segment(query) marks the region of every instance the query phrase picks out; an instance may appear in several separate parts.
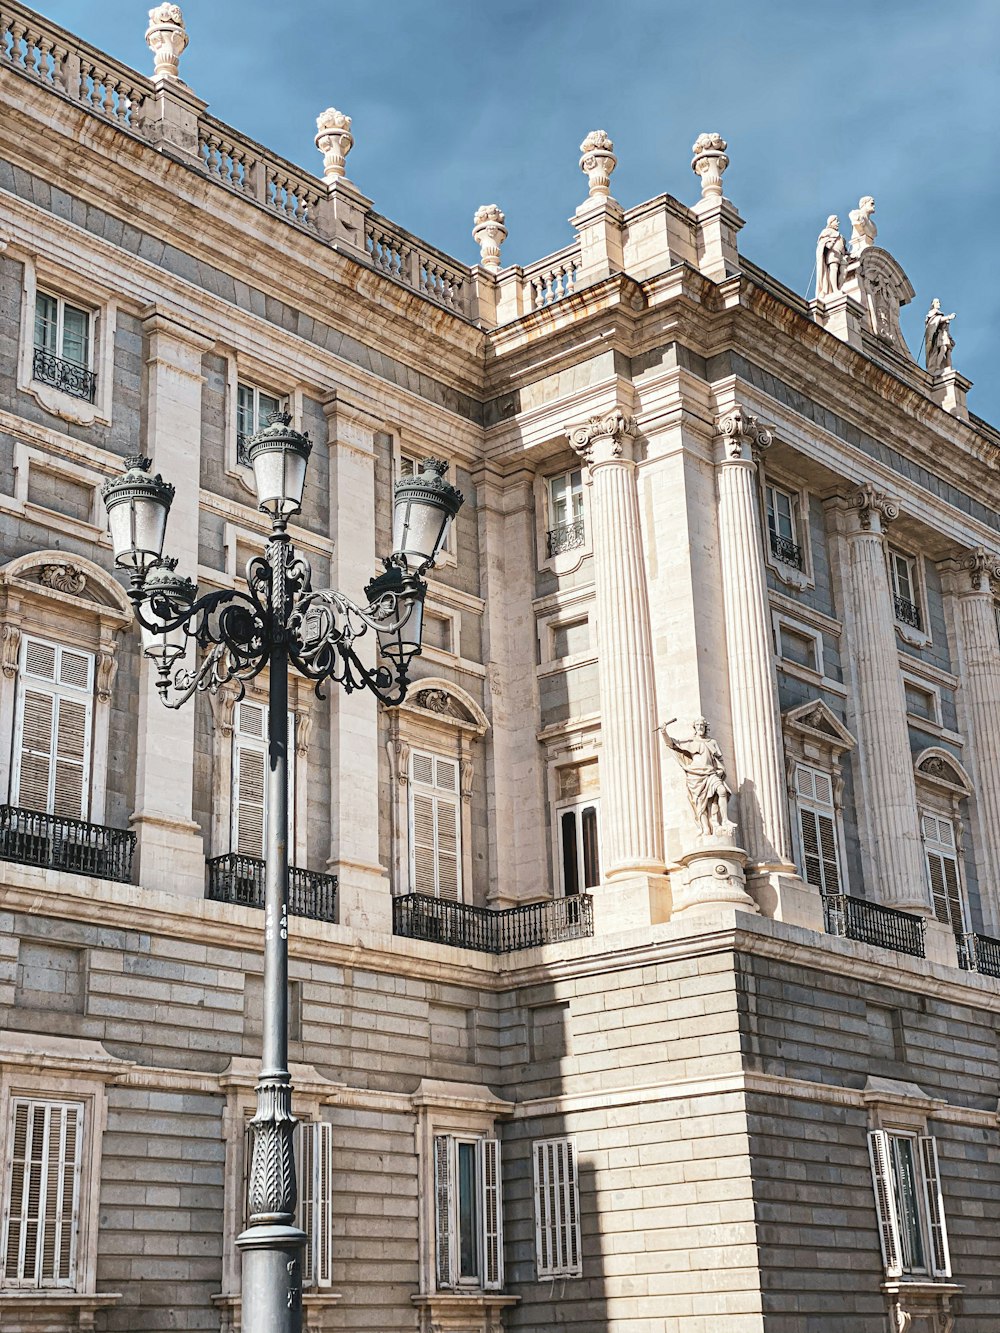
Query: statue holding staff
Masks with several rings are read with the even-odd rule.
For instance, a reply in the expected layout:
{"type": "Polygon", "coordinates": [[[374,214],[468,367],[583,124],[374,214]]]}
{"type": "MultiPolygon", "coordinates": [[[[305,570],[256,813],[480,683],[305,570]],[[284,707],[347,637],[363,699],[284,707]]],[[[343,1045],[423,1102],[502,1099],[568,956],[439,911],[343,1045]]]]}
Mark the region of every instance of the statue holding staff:
{"type": "Polygon", "coordinates": [[[709,726],[705,718],[698,716],[693,723],[693,734],[689,740],[675,740],[666,729],[675,719],[658,727],[666,744],[676,755],[685,773],[689,800],[701,832],[707,836],[730,832],[733,826],[728,819],[728,798],[733,794],[727,782],[723,756],[718,743],[709,736],[709,726]]]}

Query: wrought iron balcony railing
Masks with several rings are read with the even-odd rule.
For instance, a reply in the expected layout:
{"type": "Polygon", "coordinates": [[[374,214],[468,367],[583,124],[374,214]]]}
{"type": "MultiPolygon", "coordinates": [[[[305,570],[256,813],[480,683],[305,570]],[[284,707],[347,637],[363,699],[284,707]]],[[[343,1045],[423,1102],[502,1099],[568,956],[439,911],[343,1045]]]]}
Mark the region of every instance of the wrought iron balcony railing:
{"type": "Polygon", "coordinates": [[[1000,977],[1000,939],[970,932],[958,937],[960,965],[965,969],[994,977],[1000,977]]]}
{"type": "Polygon", "coordinates": [[[501,954],[566,940],[593,936],[593,896],[580,894],[497,910],[455,902],[419,894],[409,894],[393,900],[393,933],[399,936],[446,944],[487,953],[501,954]]]}
{"type": "Polygon", "coordinates": [[[922,619],[919,606],[907,599],[899,596],[894,596],[894,602],[895,616],[898,621],[918,630],[922,630],[922,619]]]}
{"type": "Polygon", "coordinates": [[[546,533],[548,554],[550,558],[570,550],[579,548],[585,545],[585,523],[583,519],[579,519],[572,522],[561,524],[546,533]]]}
{"type": "Polygon", "coordinates": [[[856,940],[917,957],[925,957],[925,921],[918,915],[904,912],[846,894],[825,894],[824,899],[824,914],[828,933],[856,940]]]}
{"type": "Polygon", "coordinates": [[[136,841],[135,833],[78,820],[70,819],[9,805],[0,805],[0,859],[120,882],[131,883],[133,854],[136,841]]]}
{"type": "MultiPolygon", "coordinates": [[[[208,878],[207,897],[212,900],[263,910],[265,895],[265,864],[264,860],[234,853],[207,859],[208,878]]],[[[337,876],[289,867],[289,911],[291,915],[335,923],[337,914],[337,876]]]]}
{"type": "Polygon", "coordinates": [[[771,550],[776,559],[780,562],[801,572],[803,568],[803,547],[788,538],[769,532],[771,550]]]}
{"type": "Polygon", "coordinates": [[[66,394],[92,403],[95,397],[96,383],[96,373],[77,363],[63,359],[44,349],[35,347],[33,353],[33,363],[32,376],[35,381],[55,388],[66,394]]]}

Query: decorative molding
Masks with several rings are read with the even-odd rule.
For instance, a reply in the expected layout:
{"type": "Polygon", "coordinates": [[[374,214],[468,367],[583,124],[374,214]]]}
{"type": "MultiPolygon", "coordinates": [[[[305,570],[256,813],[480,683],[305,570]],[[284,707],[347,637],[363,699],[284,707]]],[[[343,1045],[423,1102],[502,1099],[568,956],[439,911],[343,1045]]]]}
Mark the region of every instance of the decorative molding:
{"type": "Polygon", "coordinates": [[[828,750],[836,754],[855,749],[857,743],[855,738],[823,700],[816,699],[786,710],[783,715],[785,730],[799,733],[803,736],[820,743],[828,750]]]}
{"type": "Polygon", "coordinates": [[[38,582],[45,587],[79,597],[86,591],[87,577],[83,568],[68,561],[64,563],[42,565],[38,572],[38,582]]]}
{"type": "Polygon", "coordinates": [[[873,515],[879,515],[882,527],[898,518],[900,511],[898,502],[876,489],[871,483],[866,482],[860,486],[851,499],[851,505],[859,511],[861,530],[871,531],[873,515]]]}
{"type": "Polygon", "coordinates": [[[923,750],[914,761],[914,773],[917,780],[926,779],[960,797],[972,795],[973,789],[972,780],[961,763],[948,751],[941,747],[933,746],[923,750]]]}
{"type": "Polygon", "coordinates": [[[3,623],[0,627],[0,669],[5,677],[13,678],[17,675],[20,652],[21,631],[18,626],[8,623],[3,623]]]}
{"type": "Polygon", "coordinates": [[[742,405],[737,405],[733,411],[720,418],[718,425],[718,433],[726,439],[725,449],[729,460],[746,459],[747,451],[755,463],[762,452],[770,447],[773,442],[773,434],[760,424],[757,417],[750,413],[742,405]]]}
{"type": "Polygon", "coordinates": [[[119,664],[115,650],[105,648],[98,652],[96,666],[96,692],[98,700],[104,703],[110,703],[112,696],[112,687],[118,672],[119,664]]]}
{"type": "Polygon", "coordinates": [[[1000,556],[989,551],[984,546],[980,546],[961,560],[962,569],[969,572],[970,588],[975,591],[990,591],[990,585],[995,582],[1000,584],[1000,556]],[[985,580],[986,588],[982,588],[985,580]]]}

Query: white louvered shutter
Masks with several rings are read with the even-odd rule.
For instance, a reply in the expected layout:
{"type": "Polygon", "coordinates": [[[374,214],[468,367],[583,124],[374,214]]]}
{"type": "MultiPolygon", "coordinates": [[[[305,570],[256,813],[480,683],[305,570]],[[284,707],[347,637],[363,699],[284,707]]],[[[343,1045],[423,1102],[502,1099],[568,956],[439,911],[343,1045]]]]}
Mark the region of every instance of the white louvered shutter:
{"type": "Polygon", "coordinates": [[[950,1255],[941,1188],[936,1141],[933,1136],[920,1136],[919,1142],[930,1231],[932,1270],[934,1278],[951,1278],[950,1255]]]}
{"type": "Polygon", "coordinates": [[[86,818],[88,808],[94,659],[91,654],[27,636],[23,642],[19,678],[15,755],[11,799],[15,805],[72,819],[86,818]]]}
{"type": "Polygon", "coordinates": [[[47,1102],[16,1098],[12,1099],[9,1142],[4,1174],[4,1206],[1,1284],[14,1287],[47,1288],[73,1288],[75,1279],[84,1107],[79,1103],[47,1102]]]}
{"type": "Polygon", "coordinates": [[[539,1279],[566,1276],[579,1276],[582,1271],[577,1169],[575,1146],[571,1138],[537,1141],[534,1146],[534,1177],[537,1275],[539,1279]]]}
{"type": "Polygon", "coordinates": [[[483,1290],[500,1290],[503,1285],[503,1248],[501,1147],[499,1139],[488,1138],[481,1141],[482,1190],[483,1290]]]}
{"type": "MultiPolygon", "coordinates": [[[[268,708],[262,704],[244,700],[236,705],[236,722],[233,739],[232,846],[239,854],[261,859],[265,854],[267,812],[268,730],[268,708]]],[[[288,713],[288,774],[289,860],[294,860],[292,853],[295,807],[295,714],[288,713]]]]}
{"type": "Polygon", "coordinates": [[[411,888],[413,892],[455,901],[462,900],[461,861],[459,767],[457,761],[413,750],[410,765],[410,812],[411,888]]]}
{"type": "Polygon", "coordinates": [[[928,875],[935,915],[938,920],[953,927],[957,934],[963,933],[965,921],[954,828],[951,820],[925,814],[920,818],[928,875]]]}
{"type": "Polygon", "coordinates": [[[902,1246],[893,1180],[891,1152],[888,1132],[881,1130],[868,1132],[868,1142],[880,1242],[886,1276],[892,1278],[902,1277],[902,1246]]]}
{"type": "Polygon", "coordinates": [[[309,1238],[303,1253],[303,1287],[329,1288],[332,1284],[332,1126],[328,1121],[302,1123],[299,1128],[297,1160],[298,1214],[299,1225],[309,1238]]]}
{"type": "Polygon", "coordinates": [[[434,1140],[434,1192],[435,1214],[435,1265],[438,1290],[448,1290],[455,1286],[454,1260],[454,1247],[452,1241],[452,1207],[453,1185],[451,1136],[436,1136],[434,1140]]]}
{"type": "Polygon", "coordinates": [[[828,775],[799,764],[796,770],[796,788],[798,796],[799,822],[803,863],[802,870],[804,880],[825,893],[837,893],[841,891],[839,857],[833,800],[832,782],[828,775]]]}

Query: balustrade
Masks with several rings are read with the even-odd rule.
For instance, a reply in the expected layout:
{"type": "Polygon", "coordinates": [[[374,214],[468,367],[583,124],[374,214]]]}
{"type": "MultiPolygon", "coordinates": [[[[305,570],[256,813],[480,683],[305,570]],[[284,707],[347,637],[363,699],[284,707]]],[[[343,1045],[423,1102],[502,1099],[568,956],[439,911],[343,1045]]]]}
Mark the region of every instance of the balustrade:
{"type": "MultiPolygon", "coordinates": [[[[207,859],[208,880],[207,897],[212,900],[264,910],[265,902],[265,862],[261,859],[233,853],[207,859]]],[[[291,915],[329,922],[336,922],[337,876],[289,866],[288,893],[288,910],[291,915]]]]}
{"type": "Polygon", "coordinates": [[[959,958],[961,966],[965,969],[994,977],[1000,977],[1000,940],[972,932],[959,937],[959,958]]]}
{"type": "Polygon", "coordinates": [[[524,270],[524,279],[526,307],[531,310],[545,308],[570,295],[575,291],[577,278],[582,262],[578,245],[569,247],[530,266],[524,270]]]}
{"type": "Polygon", "coordinates": [[[131,882],[133,853],[136,841],[135,833],[9,805],[0,805],[0,859],[120,882],[131,882]]]}
{"type": "Polygon", "coordinates": [[[894,909],[848,894],[825,894],[824,899],[824,914],[828,933],[856,940],[917,957],[925,957],[925,921],[921,916],[894,909]]]}
{"type": "Polygon", "coordinates": [[[593,935],[593,898],[589,895],[576,895],[496,910],[418,894],[408,894],[393,899],[393,932],[397,935],[489,953],[500,954],[593,935]]]}

